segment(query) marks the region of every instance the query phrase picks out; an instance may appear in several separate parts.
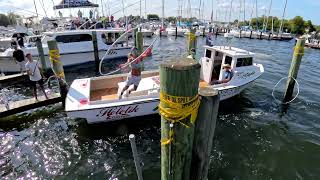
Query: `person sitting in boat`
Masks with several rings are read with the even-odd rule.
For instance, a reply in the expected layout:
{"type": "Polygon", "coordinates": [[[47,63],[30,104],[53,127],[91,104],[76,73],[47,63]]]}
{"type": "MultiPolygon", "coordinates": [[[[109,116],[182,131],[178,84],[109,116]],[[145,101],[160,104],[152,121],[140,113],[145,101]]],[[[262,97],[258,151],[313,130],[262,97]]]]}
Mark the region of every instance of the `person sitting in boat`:
{"type": "MultiPolygon", "coordinates": [[[[152,50],[152,48],[148,48],[148,50],[138,58],[138,54],[134,52],[129,53],[127,63],[131,63],[130,66],[131,70],[127,77],[127,79],[125,82],[125,86],[122,90],[120,94],[119,99],[121,99],[124,92],[132,85],[134,85],[134,88],[130,90],[129,90],[128,94],[129,94],[133,91],[137,90],[139,84],[141,80],[141,76],[142,64],[143,59],[150,55],[152,50]]],[[[126,65],[125,64],[121,64],[120,66],[121,68],[125,68],[126,65]]]]}
{"type": "Polygon", "coordinates": [[[211,83],[212,85],[221,84],[227,83],[231,80],[233,76],[233,72],[231,68],[231,65],[229,64],[225,64],[224,66],[223,64],[224,72],[223,79],[221,80],[216,80],[211,83]]]}

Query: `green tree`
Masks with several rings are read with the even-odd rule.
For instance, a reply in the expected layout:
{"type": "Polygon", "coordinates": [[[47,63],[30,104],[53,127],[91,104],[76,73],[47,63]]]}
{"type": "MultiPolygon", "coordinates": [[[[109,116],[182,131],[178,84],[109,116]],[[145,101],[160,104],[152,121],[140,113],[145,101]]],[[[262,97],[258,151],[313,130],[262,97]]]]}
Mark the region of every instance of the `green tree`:
{"type": "Polygon", "coordinates": [[[313,21],[309,20],[304,23],[304,24],[306,31],[311,32],[317,31],[316,30],[316,29],[312,23],[312,22],[313,21]]]}
{"type": "Polygon", "coordinates": [[[291,20],[290,21],[292,33],[298,34],[300,35],[304,34],[305,30],[305,24],[303,18],[301,16],[297,16],[291,20]]]}
{"type": "Polygon", "coordinates": [[[176,22],[176,17],[171,16],[167,18],[167,21],[172,22],[176,22]]]}
{"type": "Polygon", "coordinates": [[[148,14],[147,17],[148,20],[159,20],[160,19],[158,15],[156,14],[148,14]]]}
{"type": "Polygon", "coordinates": [[[4,14],[0,14],[0,26],[6,26],[10,25],[10,23],[8,17],[4,14]]]}

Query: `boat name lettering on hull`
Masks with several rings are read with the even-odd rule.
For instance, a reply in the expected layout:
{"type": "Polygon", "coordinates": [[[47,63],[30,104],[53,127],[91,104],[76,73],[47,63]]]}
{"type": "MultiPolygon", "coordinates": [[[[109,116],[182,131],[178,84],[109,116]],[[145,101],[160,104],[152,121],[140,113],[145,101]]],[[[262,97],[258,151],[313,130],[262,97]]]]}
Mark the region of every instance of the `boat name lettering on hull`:
{"type": "Polygon", "coordinates": [[[95,116],[98,117],[105,117],[107,119],[117,119],[127,117],[131,116],[130,115],[130,114],[138,112],[139,108],[139,105],[130,105],[128,106],[123,106],[107,108],[100,110],[100,112],[95,116]]]}

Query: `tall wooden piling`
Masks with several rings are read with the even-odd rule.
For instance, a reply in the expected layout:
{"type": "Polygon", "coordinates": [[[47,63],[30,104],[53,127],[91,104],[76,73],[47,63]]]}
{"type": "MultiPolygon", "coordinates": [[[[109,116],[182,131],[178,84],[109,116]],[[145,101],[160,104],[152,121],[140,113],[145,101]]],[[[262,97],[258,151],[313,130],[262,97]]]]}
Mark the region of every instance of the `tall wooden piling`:
{"type": "Polygon", "coordinates": [[[203,28],[202,31],[203,29],[202,34],[202,36],[205,37],[205,30],[207,29],[203,28]]]}
{"type": "Polygon", "coordinates": [[[210,87],[204,87],[199,89],[199,94],[201,97],[201,101],[195,127],[193,147],[192,161],[191,170],[191,180],[206,180],[207,178],[209,163],[209,158],[212,148],[214,134],[219,107],[219,103],[220,99],[218,91],[210,87]]]}
{"type": "Polygon", "coordinates": [[[161,116],[161,180],[182,180],[190,178],[190,170],[194,132],[194,124],[195,122],[199,104],[198,94],[198,90],[200,75],[200,64],[191,59],[183,58],[183,59],[165,62],[160,65],[160,102],[159,109],[161,116]]]}
{"type": "Polygon", "coordinates": [[[190,29],[190,33],[189,31],[187,39],[188,41],[188,55],[191,55],[193,59],[195,58],[197,45],[197,38],[195,34],[196,30],[194,29],[190,29]]]}
{"type": "Polygon", "coordinates": [[[177,39],[178,33],[178,28],[176,26],[175,31],[175,35],[177,39]]]}
{"type": "MultiPolygon", "coordinates": [[[[138,51],[138,55],[141,55],[142,54],[144,50],[143,45],[143,36],[141,31],[140,31],[136,33],[136,47],[138,51]]],[[[142,62],[142,69],[141,69],[143,72],[144,68],[144,63],[142,60],[141,64],[142,62]]]]}
{"type": "Polygon", "coordinates": [[[295,80],[297,77],[301,62],[302,58],[304,54],[304,51],[305,39],[298,39],[298,40],[295,47],[291,65],[288,76],[284,98],[283,102],[287,102],[291,100],[293,93],[295,85],[295,80]]]}
{"type": "Polygon", "coordinates": [[[251,29],[250,33],[250,37],[248,38],[252,39],[252,37],[253,31],[251,29]]]}
{"type": "Polygon", "coordinates": [[[39,37],[36,41],[37,51],[38,49],[38,53],[40,60],[43,74],[44,73],[46,73],[47,69],[46,61],[45,58],[43,48],[42,43],[40,38],[39,37]]]}
{"type": "Polygon", "coordinates": [[[136,171],[138,179],[139,180],[143,180],[142,172],[140,164],[140,159],[138,155],[137,148],[135,140],[135,136],[134,134],[130,134],[129,137],[130,142],[133,155],[134,159],[135,167],[136,167],[136,171]]]}
{"type": "Polygon", "coordinates": [[[98,73],[99,71],[99,62],[100,64],[98,47],[97,39],[97,35],[96,31],[92,31],[92,35],[93,49],[94,53],[95,67],[95,72],[98,73]]]}
{"type": "Polygon", "coordinates": [[[59,81],[60,92],[62,100],[63,107],[65,107],[65,100],[68,92],[68,88],[66,82],[66,80],[64,72],[63,64],[60,59],[60,55],[56,40],[52,40],[47,42],[49,51],[51,65],[55,75],[58,77],[59,81]]]}

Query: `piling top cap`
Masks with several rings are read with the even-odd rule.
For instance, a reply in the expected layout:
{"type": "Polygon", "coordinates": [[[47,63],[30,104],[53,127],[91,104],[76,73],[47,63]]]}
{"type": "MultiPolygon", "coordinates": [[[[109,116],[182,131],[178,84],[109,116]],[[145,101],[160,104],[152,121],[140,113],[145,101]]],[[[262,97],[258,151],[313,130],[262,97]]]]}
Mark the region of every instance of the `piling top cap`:
{"type": "Polygon", "coordinates": [[[211,96],[215,96],[219,94],[218,90],[215,89],[211,87],[200,87],[199,90],[199,94],[202,96],[210,97],[211,96]]]}
{"type": "Polygon", "coordinates": [[[201,66],[198,62],[193,59],[189,58],[188,58],[182,57],[184,58],[178,58],[165,61],[160,64],[160,67],[165,68],[169,68],[177,70],[188,70],[196,68],[200,68],[201,66]]]}

